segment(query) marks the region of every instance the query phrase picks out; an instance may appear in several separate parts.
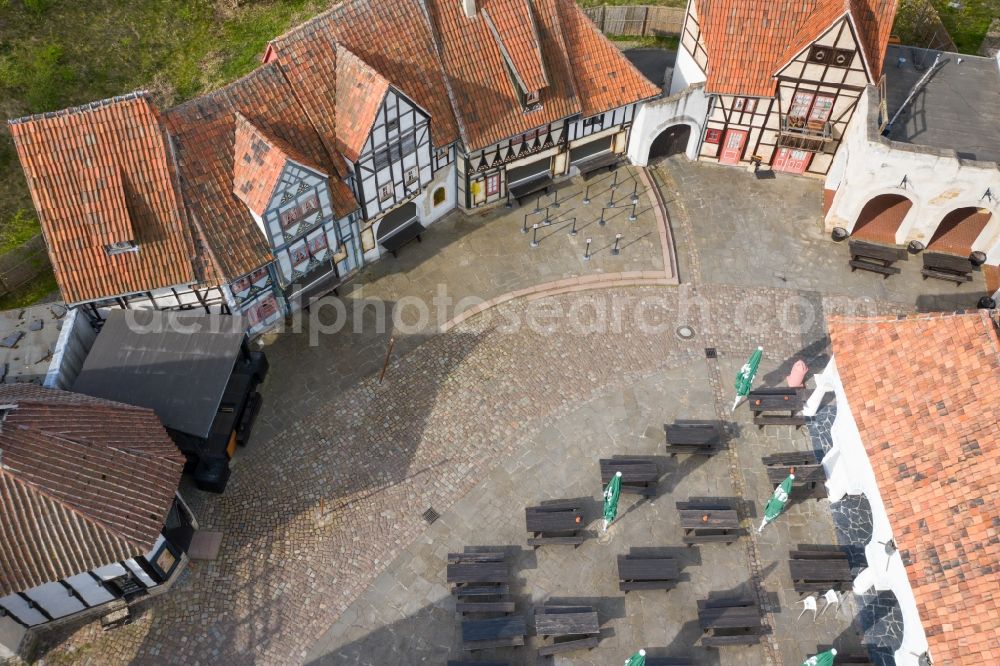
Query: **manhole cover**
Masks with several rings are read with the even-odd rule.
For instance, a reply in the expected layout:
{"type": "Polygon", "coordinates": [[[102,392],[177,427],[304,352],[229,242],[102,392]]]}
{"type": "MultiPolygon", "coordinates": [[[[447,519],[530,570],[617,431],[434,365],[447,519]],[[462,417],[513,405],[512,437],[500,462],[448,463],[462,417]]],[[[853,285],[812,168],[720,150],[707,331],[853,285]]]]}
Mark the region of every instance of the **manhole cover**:
{"type": "Polygon", "coordinates": [[[717,352],[715,348],[705,348],[705,355],[707,359],[713,359],[717,358],[717,352]]]}
{"type": "Polygon", "coordinates": [[[422,515],[423,519],[429,524],[433,524],[441,515],[432,507],[426,510],[422,515]]]}
{"type": "Polygon", "coordinates": [[[677,337],[683,340],[689,340],[694,337],[695,333],[694,329],[690,327],[685,325],[686,326],[681,326],[676,329],[676,333],[677,337]]]}

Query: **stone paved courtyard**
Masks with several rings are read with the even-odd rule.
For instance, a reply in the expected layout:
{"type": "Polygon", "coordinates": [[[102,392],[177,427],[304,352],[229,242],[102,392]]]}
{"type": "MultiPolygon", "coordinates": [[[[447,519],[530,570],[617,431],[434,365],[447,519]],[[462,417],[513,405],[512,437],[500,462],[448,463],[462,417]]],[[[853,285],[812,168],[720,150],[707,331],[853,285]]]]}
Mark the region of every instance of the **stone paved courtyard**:
{"type": "MultiPolygon", "coordinates": [[[[284,333],[268,345],[273,370],[264,387],[267,424],[237,458],[231,483],[222,497],[181,488],[204,529],[224,532],[219,560],[192,563],[171,592],[139,608],[133,624],[104,634],[95,623],[46,635],[41,652],[47,663],[154,664],[438,663],[455,650],[455,619],[444,584],[444,553],[466,546],[502,543],[517,552],[519,613],[548,598],[592,599],[601,610],[605,639],[594,653],[573,653],[559,663],[618,663],[641,645],[663,654],[692,651],[699,664],[796,664],[820,644],[856,645],[863,628],[851,622],[853,600],[814,623],[798,615],[786,565],[788,548],[799,543],[832,543],[836,535],[828,501],[796,503],[759,537],[749,535],[735,544],[684,549],[686,580],[671,592],[618,594],[610,561],[630,545],[679,546],[674,502],[691,494],[728,494],[746,499],[748,528],[770,492],[759,459],[765,453],[813,448],[808,429],[751,427],[745,406],[730,416],[732,377],[758,343],[767,350],[758,381],[777,385],[797,356],[821,370],[826,351],[825,317],[833,313],[902,313],[917,303],[899,278],[858,291],[820,280],[767,282],[735,264],[723,272],[705,229],[713,218],[691,201],[676,199],[671,183],[707,178],[703,166],[672,162],[658,169],[678,249],[681,286],[629,286],[611,283],[599,290],[545,292],[509,301],[437,335],[431,329],[404,337],[381,387],[375,379],[388,336],[337,334],[310,348],[306,334],[284,333]],[[599,496],[596,461],[603,454],[662,452],[662,423],[678,416],[733,419],[739,432],[727,452],[709,460],[663,459],[658,499],[632,507],[628,497],[610,545],[588,542],[576,551],[524,547],[523,506],[550,496],[599,496]],[[710,591],[742,588],[758,594],[774,632],[758,649],[695,650],[694,600],[710,591]],[[695,329],[695,338],[682,342],[673,332],[682,323],[695,329]],[[420,515],[431,506],[443,516],[429,527],[420,515]]],[[[395,303],[405,295],[432,296],[438,282],[487,300],[512,289],[601,272],[664,272],[664,251],[649,209],[635,227],[649,233],[620,257],[577,261],[579,238],[550,236],[533,250],[519,231],[524,208],[477,220],[447,219],[427,232],[424,243],[406,247],[397,262],[378,263],[356,286],[395,303]]],[[[784,217],[784,206],[815,189],[815,182],[780,178],[778,195],[753,203],[754,216],[784,217]]],[[[807,240],[773,251],[811,257],[822,271],[832,245],[807,240]]],[[[611,222],[601,238],[605,244],[616,232],[611,222]]]]}

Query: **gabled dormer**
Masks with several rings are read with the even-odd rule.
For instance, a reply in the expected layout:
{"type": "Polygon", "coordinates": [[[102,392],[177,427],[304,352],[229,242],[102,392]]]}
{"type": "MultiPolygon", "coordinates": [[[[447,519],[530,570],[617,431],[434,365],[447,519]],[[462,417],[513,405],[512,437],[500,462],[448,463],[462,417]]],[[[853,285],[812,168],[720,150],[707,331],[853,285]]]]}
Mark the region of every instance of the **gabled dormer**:
{"type": "Polygon", "coordinates": [[[537,23],[530,0],[518,0],[504,5],[493,5],[501,10],[490,12],[486,7],[482,8],[481,13],[502,55],[516,94],[523,108],[528,111],[540,104],[542,91],[550,85],[541,49],[537,23]]]}

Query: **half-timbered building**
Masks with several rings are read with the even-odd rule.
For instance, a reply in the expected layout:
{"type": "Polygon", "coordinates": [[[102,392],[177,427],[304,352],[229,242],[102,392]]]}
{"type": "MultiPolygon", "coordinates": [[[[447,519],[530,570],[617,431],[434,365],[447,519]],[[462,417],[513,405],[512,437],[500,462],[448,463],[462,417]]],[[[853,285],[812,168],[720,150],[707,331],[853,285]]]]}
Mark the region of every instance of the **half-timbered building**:
{"type": "Polygon", "coordinates": [[[700,83],[709,97],[709,108],[697,154],[701,159],[726,164],[766,164],[778,171],[826,175],[865,88],[879,79],[897,0],[689,0],[678,57],[670,88],[674,93],[700,83]]]}
{"type": "Polygon", "coordinates": [[[474,209],[505,201],[516,184],[569,177],[582,160],[626,152],[635,115],[643,102],[662,94],[593,25],[572,0],[348,0],[270,42],[259,69],[229,85],[160,113],[147,94],[138,93],[73,109],[10,121],[65,300],[100,317],[104,307],[200,308],[243,315],[251,333],[263,331],[310,299],[330,291],[407,234],[414,235],[453,208],[474,209]]]}

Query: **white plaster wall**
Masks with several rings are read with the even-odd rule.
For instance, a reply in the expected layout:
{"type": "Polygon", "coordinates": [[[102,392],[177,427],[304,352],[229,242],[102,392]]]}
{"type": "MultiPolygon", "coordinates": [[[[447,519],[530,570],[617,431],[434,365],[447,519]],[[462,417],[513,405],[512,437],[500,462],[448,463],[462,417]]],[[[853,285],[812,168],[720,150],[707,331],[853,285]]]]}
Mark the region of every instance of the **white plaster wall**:
{"type": "Polygon", "coordinates": [[[425,228],[436,221],[457,206],[457,173],[454,162],[436,172],[430,182],[414,200],[417,205],[418,218],[425,228]],[[433,202],[434,192],[439,188],[444,188],[446,196],[444,201],[436,206],[433,202]]]}
{"type": "Polygon", "coordinates": [[[669,95],[673,95],[678,92],[698,83],[702,83],[706,81],[706,75],[697,64],[692,55],[688,53],[684,47],[678,49],[676,60],[670,83],[669,95]]]}
{"type": "Polygon", "coordinates": [[[708,112],[709,102],[702,84],[697,84],[669,97],[644,103],[637,111],[629,139],[627,154],[633,164],[639,166],[647,166],[650,147],[657,136],[671,125],[686,124],[692,128],[686,154],[689,159],[696,160],[708,112]]]}
{"type": "Polygon", "coordinates": [[[961,161],[953,151],[924,148],[889,141],[877,135],[874,114],[875,88],[869,87],[859,100],[859,106],[846,133],[840,151],[845,155],[842,169],[832,169],[827,178],[826,188],[838,190],[825,220],[827,232],[838,226],[851,231],[864,205],[878,194],[898,194],[908,198],[914,203],[897,233],[896,242],[901,245],[915,239],[927,244],[944,217],[955,209],[971,206],[993,211],[993,218],[973,245],[973,250],[985,251],[989,264],[1000,263],[1000,170],[996,163],[961,161]],[[988,189],[993,199],[983,198],[988,189]]]}
{"type": "MultiPolygon", "coordinates": [[[[918,666],[918,656],[929,648],[905,566],[898,552],[888,557],[883,544],[894,536],[871,463],[864,445],[833,358],[821,374],[816,377],[817,388],[807,404],[806,414],[813,414],[825,393],[833,392],[836,398],[837,414],[831,431],[833,447],[822,462],[828,480],[826,484],[830,501],[838,501],[848,494],[864,494],[870,502],[873,516],[873,538],[865,549],[868,567],[855,578],[854,591],[860,594],[873,586],[878,590],[892,590],[898,600],[903,618],[903,638],[901,647],[896,653],[896,663],[900,666],[918,666]]],[[[907,544],[896,544],[905,549],[907,544]]]]}

